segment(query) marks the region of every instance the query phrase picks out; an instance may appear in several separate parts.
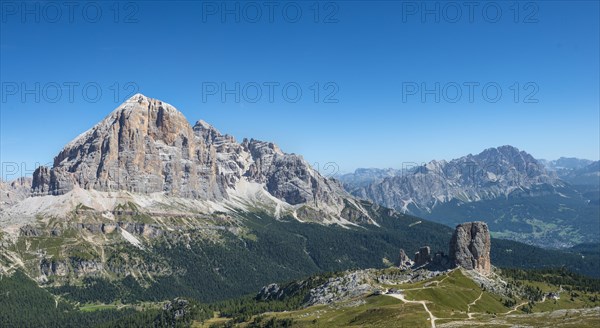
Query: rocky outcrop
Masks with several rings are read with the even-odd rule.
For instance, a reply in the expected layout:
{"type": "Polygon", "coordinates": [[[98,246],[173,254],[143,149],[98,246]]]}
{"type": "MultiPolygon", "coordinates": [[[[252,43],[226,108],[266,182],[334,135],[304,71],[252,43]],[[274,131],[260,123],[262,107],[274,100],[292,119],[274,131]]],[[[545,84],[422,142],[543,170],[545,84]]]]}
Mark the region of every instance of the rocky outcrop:
{"type": "Polygon", "coordinates": [[[141,223],[136,223],[129,222],[125,223],[119,223],[119,227],[124,230],[132,234],[141,235],[146,237],[153,238],[157,237],[163,234],[163,231],[159,228],[155,226],[147,224],[141,223]]]}
{"type": "Polygon", "coordinates": [[[409,259],[402,248],[400,251],[399,262],[399,268],[425,268],[429,270],[441,271],[453,268],[458,266],[468,270],[473,270],[485,275],[491,274],[490,251],[491,247],[490,234],[487,224],[483,222],[468,222],[457,226],[449,244],[449,255],[444,254],[444,252],[438,251],[433,255],[429,246],[420,247],[418,252],[414,254],[414,262],[409,259]]]}
{"type": "Polygon", "coordinates": [[[40,270],[43,275],[47,277],[52,276],[56,276],[63,277],[67,276],[69,272],[69,268],[68,264],[64,261],[55,260],[51,259],[42,259],[40,266],[40,270]]]}
{"type": "MultiPolygon", "coordinates": [[[[192,311],[190,303],[188,300],[180,298],[176,298],[172,301],[170,301],[163,305],[163,318],[161,318],[162,322],[169,327],[173,327],[180,326],[182,321],[185,322],[185,317],[189,316],[192,311]]],[[[187,320],[192,320],[188,318],[187,320]]]]}
{"type": "Polygon", "coordinates": [[[79,277],[95,275],[99,275],[102,271],[104,267],[103,263],[101,261],[89,260],[85,260],[73,258],[72,257],[71,262],[74,274],[79,277]]]}
{"type": "Polygon", "coordinates": [[[414,263],[408,256],[403,249],[400,249],[398,263],[398,267],[404,269],[406,269],[411,267],[415,264],[414,263]]]}
{"type": "Polygon", "coordinates": [[[279,284],[274,283],[263,287],[261,289],[256,297],[256,299],[264,301],[275,300],[281,299],[284,295],[284,291],[279,285],[279,284]]]}
{"type": "Polygon", "coordinates": [[[491,247],[490,234],[487,224],[483,222],[471,222],[458,225],[455,230],[450,243],[450,251],[449,256],[453,264],[469,270],[475,270],[480,273],[486,275],[491,274],[490,251],[491,247]]]}
{"type": "Polygon", "coordinates": [[[130,233],[135,235],[139,235],[150,238],[154,238],[163,235],[164,231],[159,227],[155,225],[136,222],[119,222],[115,223],[80,223],[76,224],[76,227],[81,230],[85,230],[91,233],[96,234],[109,234],[114,232],[118,227],[130,233]]]}
{"type": "Polygon", "coordinates": [[[117,227],[117,224],[112,223],[108,223],[106,224],[102,224],[101,229],[102,233],[107,234],[109,234],[115,231],[117,227]]]}
{"type": "Polygon", "coordinates": [[[78,229],[82,230],[86,230],[92,233],[97,234],[103,232],[102,229],[102,224],[88,223],[79,223],[81,224],[77,224],[78,229]]]}
{"type": "Polygon", "coordinates": [[[422,266],[428,264],[432,260],[430,247],[429,246],[425,246],[420,248],[418,252],[415,253],[414,264],[417,267],[422,266]]]}
{"type": "Polygon", "coordinates": [[[54,276],[61,277],[67,277],[71,271],[76,277],[94,276],[100,275],[104,267],[103,263],[98,260],[89,260],[72,257],[69,261],[43,258],[40,263],[40,270],[42,275],[46,277],[54,276]]]}
{"type": "Polygon", "coordinates": [[[369,282],[372,278],[372,277],[368,270],[360,270],[362,271],[351,272],[339,277],[329,278],[327,282],[315,288],[311,289],[307,298],[305,305],[328,304],[336,303],[342,300],[355,298],[361,295],[374,292],[377,289],[369,282]]]}
{"type": "Polygon", "coordinates": [[[20,228],[20,234],[21,236],[34,237],[42,236],[43,232],[39,229],[31,225],[25,225],[21,227],[20,228]]]}

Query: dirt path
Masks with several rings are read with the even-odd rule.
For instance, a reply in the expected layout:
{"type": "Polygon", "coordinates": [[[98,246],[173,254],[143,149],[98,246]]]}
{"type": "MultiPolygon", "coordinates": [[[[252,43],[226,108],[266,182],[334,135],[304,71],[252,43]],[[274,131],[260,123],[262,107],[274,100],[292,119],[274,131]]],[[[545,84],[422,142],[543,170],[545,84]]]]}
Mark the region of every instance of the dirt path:
{"type": "Polygon", "coordinates": [[[529,303],[529,301],[527,301],[516,305],[515,307],[507,312],[503,313],[502,314],[506,315],[514,312],[517,311],[518,308],[529,303]]]}
{"type": "Polygon", "coordinates": [[[417,303],[423,305],[424,308],[429,315],[429,319],[431,324],[431,328],[436,328],[435,321],[439,318],[436,318],[433,314],[428,308],[426,302],[427,301],[413,301],[405,299],[403,294],[384,294],[398,299],[406,303],[417,303]]]}
{"type": "MultiPolygon", "coordinates": [[[[503,313],[502,314],[506,315],[514,312],[517,311],[518,308],[529,303],[529,301],[525,301],[515,306],[514,308],[507,312],[503,313]]],[[[544,295],[540,301],[537,303],[542,303],[546,301],[546,295],[544,295]]]]}
{"type": "MultiPolygon", "coordinates": [[[[429,319],[431,324],[431,328],[436,328],[435,321],[439,319],[433,315],[433,314],[429,309],[427,305],[427,301],[412,301],[405,298],[403,294],[384,294],[401,300],[406,303],[414,303],[421,304],[429,315],[429,319]]],[[[435,286],[419,287],[415,288],[405,289],[403,290],[421,290],[425,289],[443,287],[438,285],[443,282],[444,282],[455,269],[454,269],[444,274],[446,275],[440,280],[432,281],[435,285],[435,286]]],[[[473,303],[473,304],[480,299],[483,293],[473,303]]]]}
{"type": "Polygon", "coordinates": [[[439,286],[439,284],[445,281],[454,270],[452,270],[445,274],[445,278],[444,276],[441,280],[437,281],[438,280],[434,281],[431,282],[436,284],[436,286],[439,286]]]}
{"type": "Polygon", "coordinates": [[[468,304],[467,312],[468,318],[468,319],[472,319],[473,314],[470,310],[472,305],[473,307],[476,303],[478,301],[482,298],[483,294],[483,292],[481,292],[481,293],[477,299],[476,299],[472,302],[468,304]]]}

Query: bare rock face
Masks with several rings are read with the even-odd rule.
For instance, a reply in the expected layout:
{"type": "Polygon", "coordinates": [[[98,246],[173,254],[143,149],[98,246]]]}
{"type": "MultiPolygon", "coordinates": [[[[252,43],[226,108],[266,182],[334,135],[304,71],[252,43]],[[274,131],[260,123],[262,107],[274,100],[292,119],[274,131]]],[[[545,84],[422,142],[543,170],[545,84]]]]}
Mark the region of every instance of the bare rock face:
{"type": "Polygon", "coordinates": [[[32,178],[21,177],[9,182],[0,181],[0,212],[5,207],[16,203],[29,196],[32,184],[32,178]]]}
{"type": "Polygon", "coordinates": [[[421,266],[427,264],[432,261],[431,252],[431,251],[429,246],[425,246],[420,248],[418,252],[415,253],[415,257],[414,262],[415,262],[415,266],[421,266]]]}
{"type": "Polygon", "coordinates": [[[63,277],[68,275],[69,271],[69,267],[65,261],[60,261],[49,259],[44,258],[40,264],[40,269],[41,273],[45,276],[59,276],[63,277]]]}
{"type": "Polygon", "coordinates": [[[399,268],[406,269],[412,267],[414,263],[408,256],[403,249],[400,249],[399,256],[398,264],[399,268]]]}
{"type": "Polygon", "coordinates": [[[450,260],[457,266],[470,270],[474,270],[482,274],[487,275],[491,273],[490,252],[491,246],[489,229],[486,223],[478,221],[474,222],[464,223],[457,226],[450,243],[450,260]]]}
{"type": "Polygon", "coordinates": [[[253,161],[245,175],[254,181],[266,183],[266,188],[272,195],[293,205],[321,200],[330,204],[342,205],[341,198],[337,195],[344,190],[337,180],[324,178],[310,167],[301,156],[293,154],[284,154],[276,144],[251,139],[250,141],[246,140],[242,143],[242,148],[251,154],[253,161]]]}
{"type": "Polygon", "coordinates": [[[42,167],[35,171],[32,186],[34,193],[62,194],[72,190],[75,185],[85,189],[104,191],[124,190],[144,193],[161,192],[184,197],[202,197],[210,199],[218,199],[222,195],[226,186],[215,174],[217,162],[214,150],[196,135],[184,115],[168,104],[136,94],[98,124],[72,141],[55,157],[52,169],[42,167]]]}
{"type": "Polygon", "coordinates": [[[37,237],[42,236],[43,232],[35,227],[31,225],[25,225],[21,227],[20,228],[20,235],[22,236],[33,237],[37,237]]]}

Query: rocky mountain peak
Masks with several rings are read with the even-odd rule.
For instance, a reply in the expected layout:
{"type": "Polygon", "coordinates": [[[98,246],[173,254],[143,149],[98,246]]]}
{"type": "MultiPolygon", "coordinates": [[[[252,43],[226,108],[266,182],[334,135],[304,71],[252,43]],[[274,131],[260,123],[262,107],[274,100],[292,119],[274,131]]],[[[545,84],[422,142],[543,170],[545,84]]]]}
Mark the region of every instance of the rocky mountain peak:
{"type": "Polygon", "coordinates": [[[274,143],[250,139],[238,144],[232,136],[222,134],[207,122],[200,120],[192,127],[184,115],[171,105],[137,93],[118,107],[99,123],[70,142],[55,158],[53,168],[41,167],[34,172],[32,187],[33,195],[62,195],[76,188],[105,192],[122,191],[144,194],[160,193],[164,195],[212,201],[229,200],[231,195],[248,197],[248,183],[260,184],[263,190],[280,200],[292,206],[306,204],[317,209],[304,211],[309,216],[317,218],[332,215],[343,217],[361,217],[360,208],[343,212],[347,203],[343,201],[350,197],[337,182],[323,177],[308,164],[301,156],[285,153],[274,143]]]}
{"type": "Polygon", "coordinates": [[[507,168],[522,172],[527,172],[530,174],[540,175],[546,173],[544,166],[535,159],[532,155],[513,146],[506,145],[501,147],[487,149],[476,155],[467,157],[467,159],[472,160],[478,163],[489,163],[490,165],[497,164],[500,168],[500,165],[507,168]]]}
{"type": "Polygon", "coordinates": [[[224,135],[218,130],[214,127],[203,120],[199,120],[193,127],[193,130],[196,135],[207,144],[216,143],[214,144],[219,144],[224,142],[235,143],[235,139],[229,135],[224,135]]]}
{"type": "MultiPolygon", "coordinates": [[[[187,183],[200,172],[191,172],[189,162],[194,160],[204,163],[208,161],[207,157],[202,158],[198,152],[205,148],[204,144],[196,142],[196,137],[192,128],[183,114],[169,104],[138,94],[126,101],[96,125],[73,140],[56,156],[51,170],[42,167],[34,172],[33,192],[40,193],[62,194],[71,190],[76,185],[85,189],[93,189],[103,191],[120,190],[154,192],[159,191],[167,191],[174,194],[190,196],[194,195],[196,184],[187,183]]],[[[214,185],[204,193],[215,196],[220,193],[214,185]]]]}

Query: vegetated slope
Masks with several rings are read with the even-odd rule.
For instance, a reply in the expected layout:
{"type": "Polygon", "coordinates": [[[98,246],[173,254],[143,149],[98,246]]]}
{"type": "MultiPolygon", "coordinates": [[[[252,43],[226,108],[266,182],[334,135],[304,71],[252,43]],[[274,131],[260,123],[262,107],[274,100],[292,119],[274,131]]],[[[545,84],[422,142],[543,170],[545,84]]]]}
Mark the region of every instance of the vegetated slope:
{"type": "Polygon", "coordinates": [[[511,239],[545,247],[560,248],[566,248],[583,242],[598,242],[600,237],[600,207],[598,203],[590,200],[591,192],[583,194],[571,188],[560,188],[557,193],[540,192],[540,195],[522,195],[518,193],[513,193],[508,196],[474,202],[465,202],[454,200],[435,207],[428,213],[421,213],[425,218],[452,226],[464,221],[479,219],[486,221],[495,237],[511,239]]]}
{"type": "Polygon", "coordinates": [[[5,327],[75,327],[92,326],[100,323],[125,317],[136,312],[132,309],[125,309],[120,311],[110,310],[91,312],[82,312],[75,308],[73,304],[56,297],[47,291],[41,288],[32,280],[20,271],[16,271],[12,276],[0,276],[0,322],[0,326],[5,327]]]}
{"type": "MultiPolygon", "coordinates": [[[[77,301],[86,302],[98,301],[107,302],[119,299],[126,303],[144,300],[158,301],[178,297],[187,297],[206,302],[230,298],[253,292],[265,284],[296,279],[320,272],[324,272],[363,268],[382,268],[396,262],[400,247],[413,254],[420,246],[430,245],[433,251],[446,251],[453,230],[445,226],[398,214],[391,216],[380,213],[381,228],[371,225],[346,228],[309,223],[302,223],[290,218],[284,221],[275,219],[263,214],[246,213],[246,232],[238,235],[225,231],[219,233],[218,242],[193,237],[179,241],[164,239],[155,242],[146,258],[143,251],[137,250],[129,254],[141,254],[141,259],[150,263],[158,258],[164,267],[171,269],[172,275],[150,278],[135,279],[131,276],[121,280],[101,278],[85,278],[82,286],[70,285],[50,288],[52,292],[77,301]]],[[[492,244],[492,264],[502,267],[537,268],[566,267],[574,271],[589,275],[598,275],[598,262],[578,254],[554,250],[547,250],[512,241],[493,239],[492,244]]]]}
{"type": "Polygon", "coordinates": [[[271,288],[270,294],[264,289],[254,298],[248,297],[221,303],[214,309],[219,311],[221,318],[208,320],[204,323],[216,327],[226,327],[236,323],[244,323],[251,327],[271,327],[275,326],[312,327],[316,326],[339,327],[357,326],[366,327],[428,327],[499,326],[527,324],[537,326],[591,327],[600,322],[600,291],[598,281],[574,275],[562,279],[562,271],[530,271],[510,270],[489,278],[484,278],[460,269],[442,273],[433,273],[431,278],[415,278],[403,281],[407,276],[417,277],[429,274],[423,271],[409,272],[397,269],[353,271],[341,272],[327,278],[321,286],[316,287],[308,280],[271,288]],[[333,296],[333,301],[313,303],[315,295],[333,296]],[[359,293],[345,292],[358,283],[363,290],[359,293]],[[283,302],[303,299],[304,303],[289,303],[282,308],[283,302]],[[544,278],[553,283],[544,282],[544,278]]]}
{"type": "Polygon", "coordinates": [[[344,270],[353,268],[382,267],[395,262],[400,248],[415,251],[425,243],[436,249],[445,249],[452,232],[445,226],[402,215],[384,216],[387,210],[379,209],[382,228],[370,225],[353,227],[325,226],[314,223],[303,223],[291,218],[277,220],[263,213],[245,213],[244,226],[239,228],[242,232],[236,234],[228,230],[219,230],[216,236],[209,239],[189,233],[187,238],[160,237],[153,240],[144,252],[131,246],[122,251],[130,256],[140,256],[139,262],[159,263],[173,274],[148,279],[136,269],[131,270],[147,288],[142,288],[131,276],[124,281],[102,278],[90,278],[83,280],[85,288],[72,285],[52,288],[52,291],[82,301],[113,299],[136,300],[161,300],[181,296],[190,297],[203,301],[211,301],[238,296],[253,291],[269,282],[295,279],[319,272],[344,270]]]}
{"type": "MultiPolygon", "coordinates": [[[[323,271],[336,271],[354,268],[383,267],[388,265],[384,258],[393,262],[401,246],[410,252],[425,244],[431,245],[433,250],[446,250],[452,230],[445,226],[404,215],[386,216],[387,210],[380,215],[381,228],[371,225],[346,228],[337,226],[329,227],[314,223],[302,223],[292,219],[281,221],[260,213],[246,213],[246,224],[248,228],[242,235],[223,230],[217,239],[197,239],[191,234],[188,239],[172,240],[165,238],[154,243],[144,251],[130,245],[123,251],[130,257],[138,256],[149,264],[159,259],[164,267],[172,269],[173,275],[150,279],[135,268],[125,279],[85,277],[76,285],[49,287],[49,291],[59,296],[59,308],[72,306],[68,302],[115,304],[113,302],[134,303],[141,301],[160,302],[178,297],[207,302],[230,299],[246,294],[254,294],[263,286],[272,282],[290,281],[323,271]]],[[[597,261],[589,263],[581,255],[559,251],[550,251],[512,241],[492,240],[492,263],[499,266],[522,267],[546,267],[567,266],[571,269],[588,270],[597,273],[597,261]]],[[[154,322],[159,318],[171,320],[172,316],[159,311],[137,312],[129,322],[154,322]]],[[[405,319],[417,325],[427,320],[422,309],[414,304],[403,308],[405,319]]],[[[258,305],[253,308],[263,311],[290,309],[301,304],[301,296],[277,305],[258,305]]],[[[93,322],[93,314],[89,319],[74,315],[65,319],[62,315],[49,313],[48,322],[93,322]]],[[[39,289],[40,296],[33,295],[44,302],[36,311],[46,309],[52,313],[53,295],[39,289]]],[[[236,312],[233,308],[249,308],[247,304],[234,301],[223,301],[219,307],[212,310],[236,312]]],[[[12,304],[5,309],[12,309],[10,320],[17,320],[19,305],[27,301],[6,300],[12,304]]],[[[361,314],[356,322],[387,322],[389,321],[366,314],[361,314]]],[[[119,318],[123,312],[106,312],[106,317],[117,320],[107,326],[120,324],[119,318]]],[[[8,279],[29,280],[18,272],[11,277],[3,276],[4,282],[8,279]]],[[[200,317],[205,318],[211,311],[201,306],[204,312],[200,317]]],[[[581,251],[592,252],[589,246],[581,251]]],[[[31,316],[44,315],[33,311],[31,316]]],[[[393,300],[381,299],[386,304],[393,300]]],[[[317,274],[323,278],[331,275],[317,274]]],[[[363,310],[371,308],[367,303],[363,310]]],[[[316,278],[313,282],[317,283],[322,280],[316,278]]]]}

